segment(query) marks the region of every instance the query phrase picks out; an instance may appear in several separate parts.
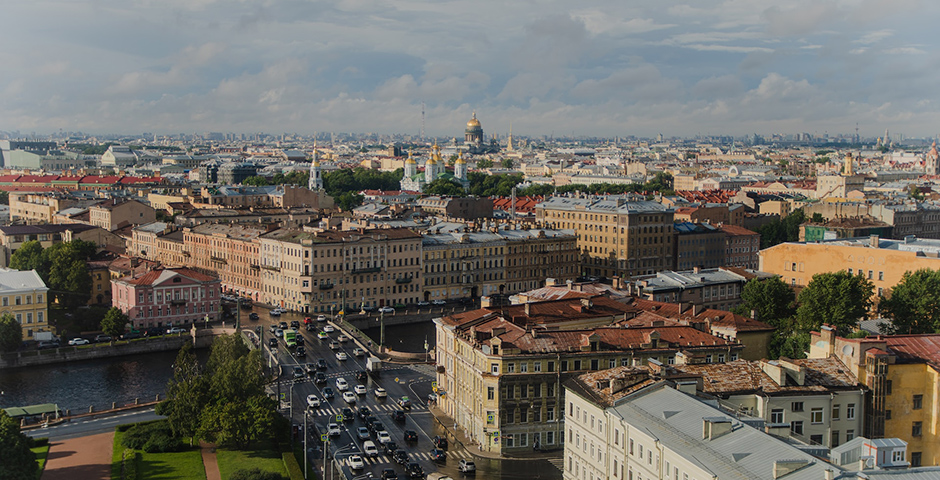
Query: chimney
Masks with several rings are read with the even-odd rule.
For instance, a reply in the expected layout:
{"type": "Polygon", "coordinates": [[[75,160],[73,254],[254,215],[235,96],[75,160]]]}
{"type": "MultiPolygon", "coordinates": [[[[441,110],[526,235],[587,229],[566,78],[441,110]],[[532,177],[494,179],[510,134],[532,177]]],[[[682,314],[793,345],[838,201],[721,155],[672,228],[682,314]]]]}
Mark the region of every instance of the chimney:
{"type": "Polygon", "coordinates": [[[524,305],[525,316],[530,316],[530,304],[531,303],[527,302],[524,305]]]}
{"type": "Polygon", "coordinates": [[[756,320],[757,318],[757,313],[755,309],[751,309],[753,310],[750,310],[750,318],[756,320]]]}
{"type": "Polygon", "coordinates": [[[790,424],[786,423],[780,423],[776,424],[765,424],[764,429],[765,433],[776,437],[785,439],[789,437],[790,428],[790,424]]]}
{"type": "Polygon", "coordinates": [[[731,419],[727,417],[703,417],[703,439],[708,440],[713,440],[732,431],[732,426],[731,419]]]}
{"type": "Polygon", "coordinates": [[[573,281],[569,279],[569,280],[566,281],[567,287],[569,291],[573,289],[573,281]]]}
{"type": "Polygon", "coordinates": [[[697,381],[682,381],[676,383],[676,389],[682,392],[692,396],[696,395],[697,389],[697,381]]]}
{"type": "Polygon", "coordinates": [[[777,479],[795,471],[801,469],[809,464],[809,461],[805,460],[779,460],[774,463],[773,472],[773,478],[777,479]]]}
{"type": "Polygon", "coordinates": [[[824,473],[824,476],[825,480],[833,480],[834,478],[834,473],[832,469],[826,469],[824,473]]]}
{"type": "Polygon", "coordinates": [[[692,304],[692,316],[696,316],[700,313],[705,309],[703,305],[696,304],[692,304]]]}
{"type": "Polygon", "coordinates": [[[693,269],[693,273],[695,274],[699,274],[701,270],[701,267],[699,266],[694,266],[693,269]]]}
{"type": "Polygon", "coordinates": [[[870,247],[873,248],[879,248],[880,243],[879,242],[879,235],[870,235],[870,247]]]}

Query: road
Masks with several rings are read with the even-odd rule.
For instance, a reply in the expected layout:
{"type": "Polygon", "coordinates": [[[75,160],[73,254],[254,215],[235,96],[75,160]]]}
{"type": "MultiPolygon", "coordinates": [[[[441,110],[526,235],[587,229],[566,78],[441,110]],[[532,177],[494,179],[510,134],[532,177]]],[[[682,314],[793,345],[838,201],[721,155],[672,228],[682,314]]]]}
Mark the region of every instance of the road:
{"type": "Polygon", "coordinates": [[[60,424],[44,428],[33,429],[24,431],[25,434],[34,438],[41,438],[46,437],[54,441],[63,440],[112,431],[119,425],[155,420],[163,417],[154,413],[154,408],[149,408],[116,414],[102,414],[102,416],[85,417],[76,419],[60,424]]]}

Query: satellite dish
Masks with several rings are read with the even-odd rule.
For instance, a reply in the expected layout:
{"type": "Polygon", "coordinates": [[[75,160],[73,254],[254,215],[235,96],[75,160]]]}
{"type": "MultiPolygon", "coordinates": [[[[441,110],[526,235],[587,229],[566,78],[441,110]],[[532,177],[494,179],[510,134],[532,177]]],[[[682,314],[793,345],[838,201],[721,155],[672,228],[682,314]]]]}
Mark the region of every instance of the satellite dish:
{"type": "Polygon", "coordinates": [[[853,354],[854,350],[854,348],[850,345],[845,345],[842,349],[842,353],[847,356],[849,356],[853,354]]]}

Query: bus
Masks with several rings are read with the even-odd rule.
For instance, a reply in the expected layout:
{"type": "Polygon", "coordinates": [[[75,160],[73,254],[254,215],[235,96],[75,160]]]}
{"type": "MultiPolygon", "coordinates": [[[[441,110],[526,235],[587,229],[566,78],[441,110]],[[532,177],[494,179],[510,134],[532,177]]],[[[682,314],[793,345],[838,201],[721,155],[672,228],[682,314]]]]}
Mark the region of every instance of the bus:
{"type": "Polygon", "coordinates": [[[296,338],[298,333],[294,330],[286,330],[283,332],[283,336],[286,346],[289,348],[295,347],[297,344],[296,338]]]}

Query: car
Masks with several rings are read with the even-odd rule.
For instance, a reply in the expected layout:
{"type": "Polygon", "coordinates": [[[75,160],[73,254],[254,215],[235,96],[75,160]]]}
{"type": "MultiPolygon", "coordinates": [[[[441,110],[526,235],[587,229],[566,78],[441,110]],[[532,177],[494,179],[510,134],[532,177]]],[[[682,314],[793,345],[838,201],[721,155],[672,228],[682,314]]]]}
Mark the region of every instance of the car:
{"type": "Polygon", "coordinates": [[[368,429],[369,428],[363,427],[358,427],[357,430],[357,435],[360,440],[367,440],[371,439],[371,434],[368,429]]]}
{"type": "Polygon", "coordinates": [[[312,323],[313,323],[313,319],[311,317],[307,316],[305,316],[303,321],[304,325],[308,325],[312,323]]]}
{"type": "Polygon", "coordinates": [[[301,346],[296,347],[295,355],[298,357],[305,357],[306,355],[305,347],[301,346]]]}
{"type": "Polygon", "coordinates": [[[399,446],[393,441],[389,441],[382,446],[384,450],[384,451],[387,455],[391,455],[398,450],[399,450],[399,446]]]}
{"type": "Polygon", "coordinates": [[[326,370],[327,368],[327,364],[325,360],[326,359],[321,358],[317,360],[317,369],[320,370],[326,370]]]}
{"type": "Polygon", "coordinates": [[[417,442],[418,440],[418,435],[416,431],[412,430],[405,430],[404,433],[404,440],[407,442],[417,442]]]}
{"type": "Polygon", "coordinates": [[[301,335],[296,335],[295,337],[295,341],[298,346],[302,346],[305,345],[305,340],[303,336],[301,335]]]}
{"type": "Polygon", "coordinates": [[[347,464],[351,470],[359,470],[364,468],[364,461],[360,455],[352,455],[347,458],[347,464]]]}
{"type": "Polygon", "coordinates": [[[474,473],[476,470],[475,463],[471,460],[461,459],[458,464],[458,470],[462,473],[474,473]]]}
{"type": "Polygon", "coordinates": [[[379,312],[384,313],[394,313],[394,308],[388,306],[384,306],[380,308],[379,307],[379,312]]]}
{"type": "Polygon", "coordinates": [[[300,327],[300,322],[296,320],[294,320],[290,322],[290,327],[295,330],[298,330],[300,327]]]}
{"type": "Polygon", "coordinates": [[[336,355],[337,360],[344,361],[348,359],[348,355],[344,352],[340,351],[341,352],[337,352],[336,355]]]}
{"type": "Polygon", "coordinates": [[[381,387],[376,387],[374,391],[374,396],[377,398],[385,398],[387,397],[387,393],[385,389],[381,387]]]}
{"type": "Polygon", "coordinates": [[[270,333],[274,333],[278,328],[276,324],[272,324],[271,326],[270,324],[269,331],[270,333]]]}
{"type": "Polygon", "coordinates": [[[397,463],[403,465],[409,462],[409,458],[406,449],[401,449],[399,448],[394,451],[392,455],[392,459],[397,463]]]}
{"type": "Polygon", "coordinates": [[[362,370],[361,370],[356,373],[356,379],[359,381],[363,382],[367,381],[368,375],[366,371],[362,370]]]}
{"type": "Polygon", "coordinates": [[[72,346],[85,345],[89,344],[90,342],[89,340],[82,338],[75,338],[71,340],[69,340],[68,345],[72,346]]]}
{"type": "Polygon", "coordinates": [[[381,430],[376,433],[376,437],[379,443],[384,445],[384,444],[392,441],[390,434],[386,431],[385,430],[381,430]]]}
{"type": "Polygon", "coordinates": [[[365,305],[361,307],[361,310],[367,312],[372,312],[376,310],[376,307],[368,305],[365,305]]]}
{"type": "Polygon", "coordinates": [[[345,391],[347,392],[343,392],[342,396],[344,401],[349,404],[353,404],[357,402],[357,397],[353,392],[345,391]]]}
{"type": "Polygon", "coordinates": [[[362,406],[357,409],[357,414],[360,419],[363,419],[371,415],[371,412],[369,408],[365,406],[362,406]]]}
{"type": "Polygon", "coordinates": [[[307,363],[305,366],[305,369],[308,375],[314,375],[315,373],[315,365],[311,363],[307,363]]]}
{"type": "Polygon", "coordinates": [[[344,407],[341,412],[343,418],[343,422],[351,422],[355,420],[355,415],[354,411],[350,408],[348,407],[344,407]]]}
{"type": "Polygon", "coordinates": [[[317,372],[315,375],[315,383],[318,384],[324,384],[327,382],[327,378],[325,374],[322,372],[317,372]]]}
{"type": "Polygon", "coordinates": [[[318,331],[317,338],[321,340],[325,340],[329,338],[328,334],[325,332],[321,332],[323,331],[319,332],[318,331]]]}
{"type": "Polygon", "coordinates": [[[306,400],[309,408],[315,408],[319,407],[321,403],[319,398],[315,395],[312,394],[307,396],[306,400]]]}
{"type": "Polygon", "coordinates": [[[49,349],[54,348],[59,348],[60,344],[58,340],[53,340],[49,341],[42,341],[38,342],[37,346],[37,350],[49,349]]]}
{"type": "MultiPolygon", "coordinates": [[[[95,337],[95,342],[99,343],[104,342],[108,342],[112,341],[112,337],[108,335],[100,334],[95,337]]],[[[174,332],[169,332],[168,330],[168,333],[176,333],[174,332]]],[[[181,328],[179,332],[182,332],[181,328]]]]}
{"type": "Polygon", "coordinates": [[[376,434],[381,431],[386,431],[386,430],[384,426],[380,421],[376,420],[373,421],[367,425],[370,430],[373,434],[376,434]]]}
{"type": "Polygon", "coordinates": [[[283,321],[282,321],[278,323],[278,328],[280,328],[282,330],[286,330],[288,329],[288,325],[287,322],[283,321]]]}
{"type": "Polygon", "coordinates": [[[448,444],[446,437],[438,435],[432,438],[432,444],[437,448],[443,450],[447,450],[448,444]]]}
{"type": "Polygon", "coordinates": [[[252,312],[254,313],[249,314],[249,319],[255,321],[259,320],[260,318],[260,316],[256,313],[252,312]]]}
{"type": "Polygon", "coordinates": [[[333,350],[337,350],[340,348],[340,344],[336,341],[334,340],[329,343],[329,348],[333,350]]]}
{"type": "Polygon", "coordinates": [[[371,414],[370,414],[363,418],[363,421],[366,426],[366,427],[370,429],[370,432],[372,432],[372,424],[378,422],[378,418],[371,414]]]}
{"type": "Polygon", "coordinates": [[[263,330],[263,328],[261,325],[257,325],[254,329],[255,333],[259,335],[260,336],[263,330]]]}
{"type": "Polygon", "coordinates": [[[396,410],[392,412],[391,417],[394,421],[401,422],[405,422],[406,418],[403,410],[396,410]]]}
{"type": "Polygon", "coordinates": [[[446,461],[446,451],[436,448],[432,448],[429,452],[432,460],[437,462],[446,461]]]}
{"type": "Polygon", "coordinates": [[[380,454],[374,442],[370,440],[363,441],[363,450],[364,454],[370,457],[376,457],[380,454]]]}
{"type": "Polygon", "coordinates": [[[426,301],[419,301],[417,304],[417,306],[429,306],[430,304],[430,302],[426,301]]]}
{"type": "Polygon", "coordinates": [[[322,329],[324,332],[331,333],[335,332],[335,328],[331,325],[325,325],[322,329]]]}
{"type": "Polygon", "coordinates": [[[342,377],[338,377],[335,381],[336,386],[338,391],[347,391],[349,387],[349,385],[347,381],[343,378],[342,377]]]}
{"type": "Polygon", "coordinates": [[[405,470],[409,478],[418,479],[425,479],[425,473],[422,467],[416,462],[410,462],[405,466],[405,470]]]}
{"type": "Polygon", "coordinates": [[[317,322],[325,322],[327,321],[327,317],[324,315],[318,315],[316,319],[317,322]]]}
{"type": "Polygon", "coordinates": [[[354,392],[358,395],[365,395],[367,392],[367,388],[363,385],[356,385],[354,388],[354,392]]]}
{"type": "Polygon", "coordinates": [[[279,317],[281,314],[280,309],[274,309],[269,312],[269,315],[273,317],[279,317]]]}
{"type": "Polygon", "coordinates": [[[317,331],[316,330],[316,326],[315,328],[314,324],[309,324],[305,326],[306,331],[311,332],[317,331]]]}
{"type": "Polygon", "coordinates": [[[297,366],[293,368],[293,378],[296,379],[301,379],[306,377],[306,374],[303,368],[297,366]]]}
{"type": "Polygon", "coordinates": [[[342,343],[345,343],[349,341],[349,337],[344,334],[340,334],[337,338],[338,341],[342,343]]]}
{"type": "Polygon", "coordinates": [[[394,469],[390,468],[387,468],[382,470],[381,476],[381,480],[398,480],[398,476],[394,469]]]}
{"type": "Polygon", "coordinates": [[[283,337],[283,330],[279,328],[274,331],[275,337],[279,338],[283,337]]]}
{"type": "Polygon", "coordinates": [[[441,305],[446,305],[446,301],[445,300],[437,299],[430,302],[434,305],[443,306],[441,305]]]}
{"type": "Polygon", "coordinates": [[[335,394],[334,390],[330,387],[324,387],[322,391],[323,395],[325,399],[330,399],[334,398],[335,394]]]}
{"type": "Polygon", "coordinates": [[[278,344],[277,338],[272,337],[271,339],[270,337],[268,343],[269,347],[275,348],[279,345],[278,344]]]}
{"type": "Polygon", "coordinates": [[[402,396],[399,400],[398,404],[402,408],[406,410],[410,410],[412,405],[410,400],[408,396],[402,396]]]}
{"type": "Polygon", "coordinates": [[[357,357],[361,357],[365,356],[365,350],[359,347],[355,347],[353,350],[353,355],[357,357]]]}
{"type": "Polygon", "coordinates": [[[335,436],[340,436],[341,434],[341,428],[339,424],[335,423],[330,423],[327,428],[328,432],[328,435],[332,437],[335,436]]]}
{"type": "Polygon", "coordinates": [[[137,332],[129,332],[124,334],[123,334],[119,337],[123,340],[127,340],[136,339],[141,337],[141,334],[137,332]]]}

